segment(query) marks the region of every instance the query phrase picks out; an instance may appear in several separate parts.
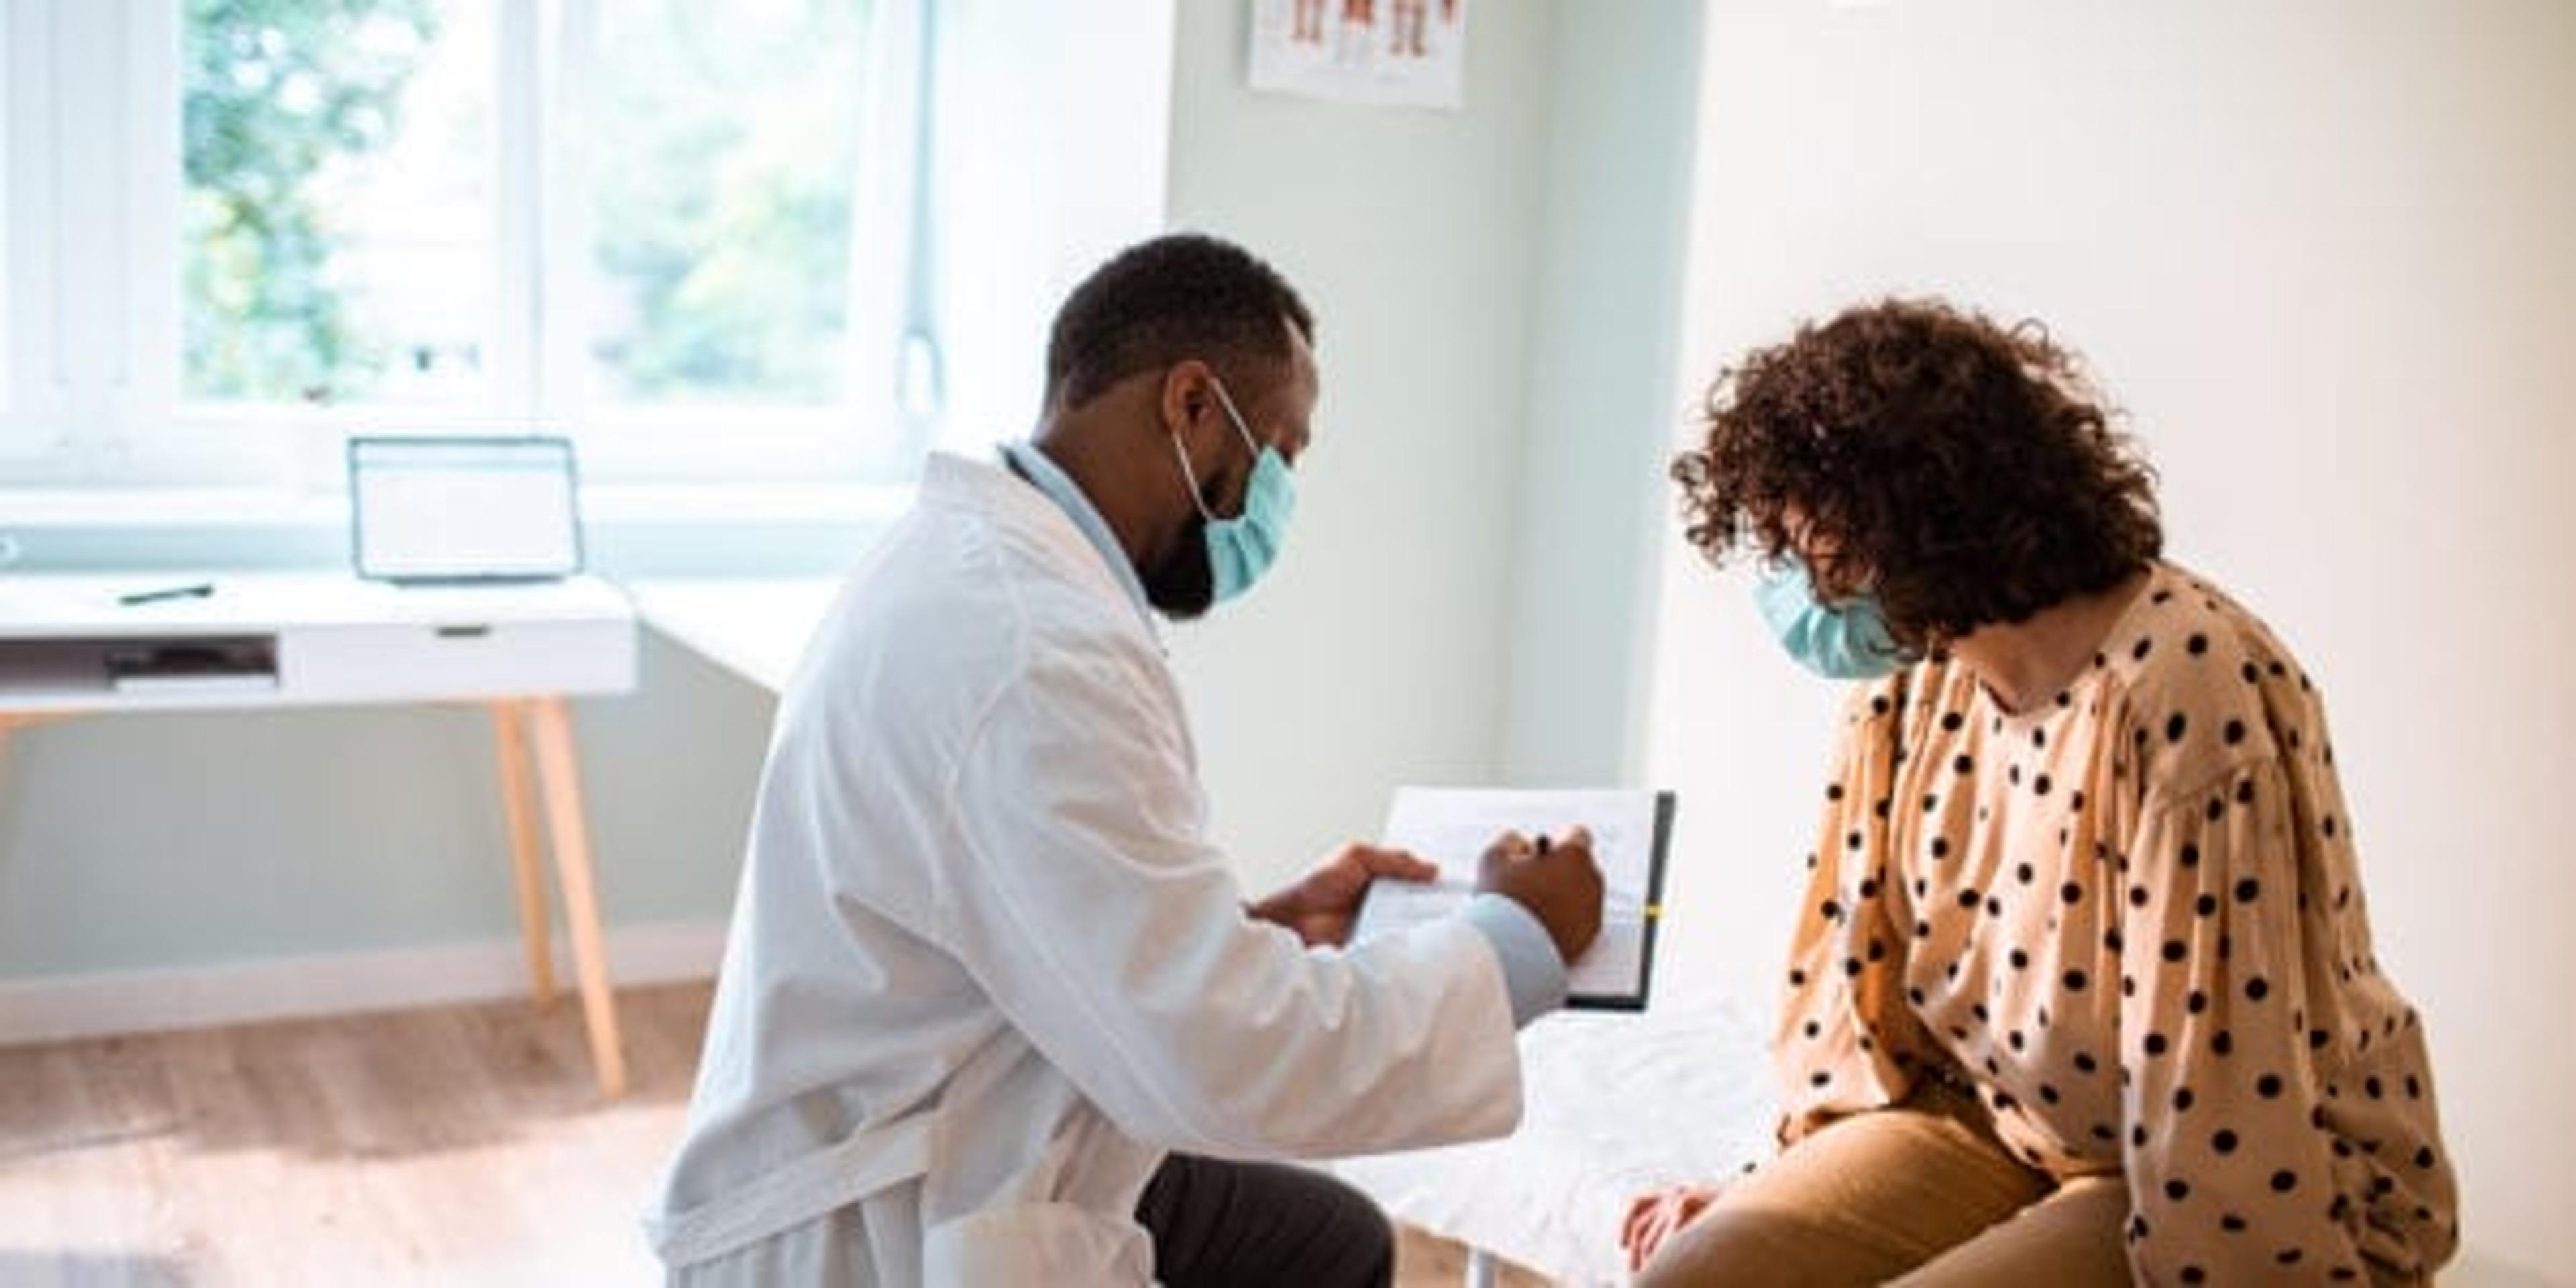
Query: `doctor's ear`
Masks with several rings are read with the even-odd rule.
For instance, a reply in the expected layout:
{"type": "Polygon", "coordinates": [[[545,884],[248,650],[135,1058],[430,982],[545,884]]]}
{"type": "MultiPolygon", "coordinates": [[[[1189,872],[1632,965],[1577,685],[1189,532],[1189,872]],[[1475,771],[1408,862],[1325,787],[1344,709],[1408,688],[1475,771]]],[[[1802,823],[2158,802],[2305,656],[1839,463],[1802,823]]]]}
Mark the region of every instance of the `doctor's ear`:
{"type": "Polygon", "coordinates": [[[1215,395],[1212,387],[1213,371],[1204,361],[1187,359],[1176,363],[1165,372],[1161,383],[1160,406],[1161,417],[1167,429],[1176,432],[1215,413],[1215,395]]]}

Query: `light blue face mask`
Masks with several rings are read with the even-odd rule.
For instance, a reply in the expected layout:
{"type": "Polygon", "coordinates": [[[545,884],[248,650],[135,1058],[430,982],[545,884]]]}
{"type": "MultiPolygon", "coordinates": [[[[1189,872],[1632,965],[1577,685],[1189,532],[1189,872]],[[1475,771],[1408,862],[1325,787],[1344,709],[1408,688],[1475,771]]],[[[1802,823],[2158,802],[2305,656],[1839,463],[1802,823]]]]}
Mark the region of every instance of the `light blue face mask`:
{"type": "Polygon", "coordinates": [[[1791,657],[1814,673],[1830,679],[1868,680],[1894,673],[1905,660],[1874,597],[1860,596],[1840,606],[1827,606],[1816,599],[1810,576],[1800,561],[1792,559],[1762,567],[1755,592],[1757,606],[1768,627],[1791,657]]]}
{"type": "Polygon", "coordinates": [[[1242,594],[1268,570],[1278,555],[1295,508],[1294,479],[1281,453],[1256,441],[1221,383],[1211,377],[1211,387],[1225,413],[1256,457],[1240,515],[1221,519],[1208,509],[1194,471],[1176,433],[1173,440],[1190,493],[1205,521],[1205,539],[1213,580],[1213,601],[1221,604],[1242,594]]]}

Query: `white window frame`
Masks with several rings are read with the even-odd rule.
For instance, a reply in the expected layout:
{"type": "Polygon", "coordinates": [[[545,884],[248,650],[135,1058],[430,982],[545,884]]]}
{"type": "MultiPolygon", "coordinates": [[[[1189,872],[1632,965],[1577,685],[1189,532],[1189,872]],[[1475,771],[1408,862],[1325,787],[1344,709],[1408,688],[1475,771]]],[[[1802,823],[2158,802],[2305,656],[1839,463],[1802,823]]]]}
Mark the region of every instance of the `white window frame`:
{"type": "Polygon", "coordinates": [[[10,400],[0,412],[0,483],[285,488],[313,492],[339,488],[343,439],[357,432],[570,432],[580,441],[586,479],[654,483],[891,482],[928,435],[894,414],[891,335],[900,281],[867,282],[866,271],[900,270],[909,227],[883,224],[885,201],[915,170],[904,67],[916,0],[880,0],[891,33],[871,61],[890,72],[868,112],[865,156],[886,158],[857,238],[880,259],[854,271],[853,301],[885,301],[886,318],[852,317],[853,335],[888,345],[881,359],[853,351],[845,402],[829,408],[583,406],[578,386],[585,343],[577,301],[585,253],[575,132],[552,127],[571,113],[596,0],[495,0],[494,279],[487,400],[475,405],[187,403],[179,393],[180,6],[176,0],[0,0],[0,34],[5,32],[9,176],[10,400]]]}
{"type": "Polygon", "coordinates": [[[578,291],[581,203],[540,189],[540,175],[575,176],[581,162],[560,119],[576,99],[583,33],[597,0],[494,0],[501,49],[494,181],[498,290],[490,407],[184,407],[178,399],[179,7],[177,0],[0,0],[0,92],[5,92],[8,401],[0,410],[0,496],[131,488],[323,495],[342,489],[342,438],[353,431],[568,431],[582,442],[584,478],[671,500],[679,491],[815,496],[818,484],[880,491],[899,482],[922,447],[966,449],[1026,430],[1037,411],[1046,322],[1058,299],[1110,253],[1163,227],[1175,0],[999,1],[883,0],[862,151],[928,183],[917,202],[906,184],[862,184],[853,254],[876,257],[853,271],[851,402],[831,410],[582,407],[574,381],[584,341],[569,327],[545,325],[578,291]],[[938,230],[934,240],[912,235],[919,220],[938,230]],[[916,380],[936,370],[940,391],[916,380]]]}

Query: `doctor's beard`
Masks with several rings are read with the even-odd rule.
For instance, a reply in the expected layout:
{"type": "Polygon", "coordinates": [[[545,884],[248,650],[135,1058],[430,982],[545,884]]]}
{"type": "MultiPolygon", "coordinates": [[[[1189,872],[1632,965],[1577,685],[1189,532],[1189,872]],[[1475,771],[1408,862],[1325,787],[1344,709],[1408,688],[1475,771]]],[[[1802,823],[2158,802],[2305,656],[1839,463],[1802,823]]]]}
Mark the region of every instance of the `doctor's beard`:
{"type": "Polygon", "coordinates": [[[1174,622],[1193,620],[1206,614],[1214,602],[1214,576],[1206,539],[1206,521],[1200,517],[1193,517],[1169,554],[1141,577],[1149,604],[1174,622]]]}

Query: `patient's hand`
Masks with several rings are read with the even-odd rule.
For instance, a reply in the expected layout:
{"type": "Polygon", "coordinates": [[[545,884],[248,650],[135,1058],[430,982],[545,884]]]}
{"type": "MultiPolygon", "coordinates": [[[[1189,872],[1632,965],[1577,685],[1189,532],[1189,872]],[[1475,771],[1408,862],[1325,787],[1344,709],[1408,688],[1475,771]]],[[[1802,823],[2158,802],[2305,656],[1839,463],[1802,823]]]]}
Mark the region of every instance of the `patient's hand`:
{"type": "Polygon", "coordinates": [[[1660,1245],[1698,1216],[1722,1193],[1720,1186],[1683,1184],[1671,1186],[1633,1198],[1621,1229],[1621,1247],[1626,1251],[1630,1273],[1638,1273],[1660,1245]]]}

